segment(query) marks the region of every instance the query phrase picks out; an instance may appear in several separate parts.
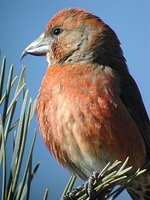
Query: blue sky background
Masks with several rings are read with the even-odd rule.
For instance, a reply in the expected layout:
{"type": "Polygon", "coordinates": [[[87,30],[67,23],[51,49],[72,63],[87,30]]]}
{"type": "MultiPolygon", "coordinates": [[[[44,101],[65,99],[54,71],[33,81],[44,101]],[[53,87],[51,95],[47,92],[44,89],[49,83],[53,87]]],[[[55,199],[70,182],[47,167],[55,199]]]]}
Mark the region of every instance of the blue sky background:
{"type": "MultiPolygon", "coordinates": [[[[67,7],[78,7],[83,8],[97,15],[113,29],[114,29],[120,39],[130,72],[135,79],[140,89],[147,111],[150,117],[150,94],[149,90],[150,82],[150,66],[149,62],[150,56],[150,0],[128,0],[124,1],[118,0],[57,0],[54,1],[50,0],[45,0],[41,1],[37,0],[15,0],[11,1],[5,0],[0,0],[0,47],[2,50],[2,56],[7,55],[7,65],[8,69],[12,62],[15,66],[15,74],[19,74],[21,70],[21,65],[25,65],[27,67],[26,72],[26,76],[27,88],[29,88],[29,94],[33,99],[36,98],[41,81],[46,69],[47,65],[45,58],[39,57],[28,56],[20,63],[20,56],[23,49],[32,41],[43,32],[45,26],[51,17],[60,10],[67,7]]],[[[40,160],[42,161],[40,168],[33,183],[32,188],[31,199],[42,199],[45,186],[49,188],[49,199],[58,200],[67,182],[70,175],[66,170],[60,167],[46,149],[40,136],[39,131],[38,133],[34,153],[34,163],[40,160]]],[[[124,200],[129,199],[129,198],[125,192],[119,199],[124,200]]],[[[37,127],[36,116],[33,121],[32,128],[37,127]]],[[[29,145],[32,137],[32,130],[29,136],[29,145]]]]}

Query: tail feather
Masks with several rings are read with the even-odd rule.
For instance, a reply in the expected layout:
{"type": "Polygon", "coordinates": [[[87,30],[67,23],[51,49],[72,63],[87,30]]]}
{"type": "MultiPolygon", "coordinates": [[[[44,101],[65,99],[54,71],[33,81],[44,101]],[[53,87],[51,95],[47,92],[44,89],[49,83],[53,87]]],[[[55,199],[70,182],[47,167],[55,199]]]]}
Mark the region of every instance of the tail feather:
{"type": "Polygon", "coordinates": [[[133,200],[150,200],[150,169],[148,170],[144,173],[144,174],[140,176],[135,180],[134,180],[130,186],[128,186],[127,190],[129,194],[133,200]]]}

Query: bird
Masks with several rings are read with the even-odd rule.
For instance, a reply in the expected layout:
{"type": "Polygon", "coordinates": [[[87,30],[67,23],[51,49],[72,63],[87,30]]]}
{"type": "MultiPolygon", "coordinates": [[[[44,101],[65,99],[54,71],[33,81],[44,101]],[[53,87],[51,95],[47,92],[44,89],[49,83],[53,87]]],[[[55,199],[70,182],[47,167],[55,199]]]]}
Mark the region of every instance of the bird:
{"type": "Polygon", "coordinates": [[[53,16],[48,23],[43,33],[25,48],[22,54],[22,58],[29,54],[37,56],[46,56],[48,62],[48,66],[39,90],[37,102],[37,116],[40,132],[46,146],[50,152],[61,165],[66,168],[74,174],[84,180],[91,176],[93,171],[98,171],[104,168],[107,163],[117,160],[123,161],[129,156],[129,165],[135,169],[147,167],[147,171],[129,185],[127,189],[132,199],[137,200],[150,200],[150,169],[149,165],[150,159],[150,121],[139,90],[137,85],[130,73],[122,50],[120,42],[115,32],[97,16],[81,8],[65,8],[53,16]]]}

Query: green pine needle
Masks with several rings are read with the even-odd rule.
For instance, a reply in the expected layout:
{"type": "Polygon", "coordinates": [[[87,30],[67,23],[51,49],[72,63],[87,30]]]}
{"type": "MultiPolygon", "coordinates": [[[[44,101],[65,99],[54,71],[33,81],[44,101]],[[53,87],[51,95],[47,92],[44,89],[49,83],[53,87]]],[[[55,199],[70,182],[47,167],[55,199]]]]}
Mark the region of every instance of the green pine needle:
{"type": "MultiPolygon", "coordinates": [[[[0,185],[1,197],[2,200],[22,200],[24,199],[29,200],[30,198],[31,184],[37,172],[40,165],[39,161],[33,169],[32,163],[34,146],[36,138],[36,130],[34,130],[32,143],[28,151],[28,155],[24,154],[26,148],[28,131],[35,111],[36,104],[36,100],[33,102],[31,98],[29,98],[29,93],[25,86],[26,86],[25,79],[25,67],[22,68],[21,72],[19,77],[14,75],[14,67],[12,64],[10,67],[9,72],[7,72],[6,67],[6,57],[4,57],[2,62],[0,74],[0,136],[0,172],[3,176],[0,176],[2,185],[0,185]],[[12,156],[10,150],[6,149],[8,148],[7,142],[10,135],[13,135],[12,143],[13,149],[12,156]],[[11,166],[8,167],[7,160],[11,155],[11,166]],[[23,159],[26,162],[23,165],[23,159]],[[18,113],[20,109],[20,116],[18,113]]],[[[48,195],[48,191],[47,189],[44,195],[44,199],[46,200],[48,195]]]]}
{"type": "MultiPolygon", "coordinates": [[[[69,194],[65,193],[62,199],[67,200],[73,199],[80,200],[86,200],[93,199],[93,200],[100,196],[101,200],[112,199],[112,200],[119,196],[122,191],[136,178],[145,172],[147,170],[139,170],[139,169],[132,175],[127,175],[132,169],[132,167],[126,167],[129,158],[127,158],[123,163],[120,161],[116,161],[113,163],[112,164],[108,163],[106,167],[96,176],[98,178],[93,178],[92,190],[93,190],[92,194],[89,198],[89,195],[88,195],[84,184],[72,190],[66,192],[69,194]],[[114,189],[115,186],[118,186],[117,189],[114,189]],[[69,197],[72,196],[72,198],[69,197]]],[[[70,182],[67,183],[70,184],[70,182]]]]}

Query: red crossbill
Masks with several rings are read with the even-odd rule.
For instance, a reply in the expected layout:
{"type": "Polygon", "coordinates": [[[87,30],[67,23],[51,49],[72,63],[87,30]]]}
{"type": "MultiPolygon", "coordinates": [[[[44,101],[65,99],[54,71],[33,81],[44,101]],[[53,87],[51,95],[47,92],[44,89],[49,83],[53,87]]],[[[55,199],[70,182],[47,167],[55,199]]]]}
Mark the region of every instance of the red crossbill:
{"type": "MultiPolygon", "coordinates": [[[[150,160],[150,122],[144,106],[140,92],[134,80],[130,74],[118,39],[114,31],[99,18],[92,14],[81,9],[64,9],[54,16],[48,23],[43,34],[23,51],[22,58],[27,54],[41,56],[46,56],[49,64],[41,85],[38,96],[37,107],[37,115],[40,131],[43,139],[47,147],[61,165],[66,167],[75,174],[81,178],[86,179],[91,175],[93,171],[102,169],[108,162],[119,160],[124,161],[129,155],[129,163],[134,169],[141,168],[147,165],[150,160]]],[[[149,170],[145,174],[134,181],[128,190],[133,199],[143,200],[150,199],[150,175],[149,170]]]]}

